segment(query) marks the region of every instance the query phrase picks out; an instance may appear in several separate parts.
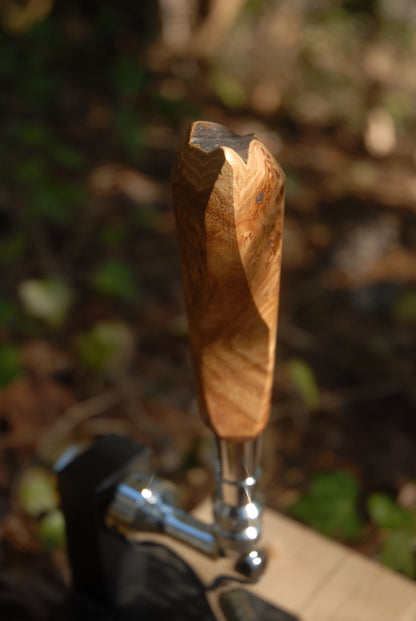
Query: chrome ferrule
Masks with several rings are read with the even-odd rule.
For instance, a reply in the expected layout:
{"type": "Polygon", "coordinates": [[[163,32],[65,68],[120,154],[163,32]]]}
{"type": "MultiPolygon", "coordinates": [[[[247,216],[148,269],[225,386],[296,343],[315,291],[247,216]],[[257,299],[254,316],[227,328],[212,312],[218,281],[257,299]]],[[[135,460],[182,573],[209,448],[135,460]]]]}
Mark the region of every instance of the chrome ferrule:
{"type": "Polygon", "coordinates": [[[214,530],[219,546],[225,553],[232,550],[242,553],[247,553],[256,548],[261,535],[261,525],[262,507],[258,495],[258,482],[261,472],[260,466],[261,436],[253,440],[238,443],[217,438],[216,484],[216,494],[214,502],[214,530]]]}

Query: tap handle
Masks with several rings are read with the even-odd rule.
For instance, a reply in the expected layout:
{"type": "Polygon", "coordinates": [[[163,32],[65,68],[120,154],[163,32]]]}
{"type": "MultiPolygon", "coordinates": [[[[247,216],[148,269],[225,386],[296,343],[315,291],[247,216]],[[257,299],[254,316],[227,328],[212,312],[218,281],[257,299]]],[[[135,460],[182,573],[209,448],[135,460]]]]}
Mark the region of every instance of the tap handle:
{"type": "Polygon", "coordinates": [[[270,153],[254,135],[239,136],[219,124],[199,121],[192,124],[184,141],[171,177],[191,346],[201,417],[221,439],[242,442],[253,439],[259,435],[268,421],[274,369],[284,203],[284,174],[270,153]]]}

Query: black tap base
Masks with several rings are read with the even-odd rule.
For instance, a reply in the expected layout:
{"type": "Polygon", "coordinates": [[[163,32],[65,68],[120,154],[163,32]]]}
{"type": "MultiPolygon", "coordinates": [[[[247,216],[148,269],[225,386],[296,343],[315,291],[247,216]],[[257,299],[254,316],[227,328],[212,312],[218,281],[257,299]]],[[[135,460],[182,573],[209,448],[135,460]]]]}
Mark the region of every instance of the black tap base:
{"type": "MultiPolygon", "coordinates": [[[[166,621],[216,621],[216,617],[212,611],[208,602],[206,588],[197,575],[183,560],[168,548],[157,544],[144,542],[138,545],[130,546],[130,550],[125,550],[124,561],[121,572],[116,576],[116,584],[112,589],[114,600],[105,606],[89,599],[74,591],[66,601],[54,611],[51,621],[138,621],[166,621]]],[[[220,591],[218,598],[219,604],[226,621],[300,621],[300,619],[252,594],[244,588],[233,586],[220,591]]],[[[123,543],[116,540],[116,544],[123,543]]]]}
{"type": "MultiPolygon", "coordinates": [[[[50,621],[143,621],[217,621],[208,601],[207,588],[192,568],[170,548],[150,540],[132,543],[111,531],[105,526],[105,514],[119,484],[133,469],[145,474],[149,472],[149,453],[147,448],[121,436],[112,435],[104,437],[95,444],[58,471],[58,483],[67,531],[68,554],[72,572],[73,590],[65,602],[54,610],[50,621]]],[[[218,602],[227,621],[300,621],[297,618],[269,604],[240,588],[235,588],[228,583],[221,586],[218,602]]]]}
{"type": "Polygon", "coordinates": [[[109,543],[111,548],[124,546],[123,554],[118,550],[117,557],[122,560],[117,569],[111,589],[111,600],[105,604],[88,598],[75,591],[70,596],[66,602],[54,611],[51,621],[138,621],[166,621],[216,621],[208,603],[204,586],[192,569],[178,556],[166,547],[148,542],[137,545],[127,545],[112,534],[113,541],[109,543]]]}

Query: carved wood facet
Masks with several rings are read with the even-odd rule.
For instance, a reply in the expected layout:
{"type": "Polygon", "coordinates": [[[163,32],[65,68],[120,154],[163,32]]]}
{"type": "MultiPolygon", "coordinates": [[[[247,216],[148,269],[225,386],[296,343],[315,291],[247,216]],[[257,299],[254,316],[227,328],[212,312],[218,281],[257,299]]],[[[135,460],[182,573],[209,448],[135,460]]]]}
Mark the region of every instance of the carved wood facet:
{"type": "Polygon", "coordinates": [[[268,420],[274,369],[284,204],[284,174],[272,156],[254,135],[240,136],[215,123],[197,122],[192,125],[184,142],[177,162],[172,172],[172,185],[192,354],[201,416],[217,435],[225,439],[244,441],[255,437],[261,432],[268,420]]]}

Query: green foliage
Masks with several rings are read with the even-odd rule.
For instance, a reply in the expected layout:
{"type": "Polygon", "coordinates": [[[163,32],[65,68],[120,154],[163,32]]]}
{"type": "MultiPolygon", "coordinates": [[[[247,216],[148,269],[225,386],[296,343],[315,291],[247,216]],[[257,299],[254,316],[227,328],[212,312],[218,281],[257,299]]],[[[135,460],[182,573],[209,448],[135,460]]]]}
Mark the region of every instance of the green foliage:
{"type": "Polygon", "coordinates": [[[379,493],[374,493],[369,498],[367,504],[369,514],[373,522],[381,529],[409,529],[416,528],[416,511],[412,511],[398,506],[390,497],[385,494],[379,493]]]}
{"type": "Polygon", "coordinates": [[[38,120],[30,119],[26,121],[10,127],[9,132],[19,144],[28,148],[33,147],[38,148],[42,148],[51,141],[51,135],[50,128],[45,124],[38,120]]]}
{"type": "Polygon", "coordinates": [[[286,369],[292,382],[302,397],[306,406],[309,411],[314,411],[319,409],[320,399],[319,389],[312,369],[304,360],[293,360],[286,363],[286,369]]]}
{"type": "Polygon", "coordinates": [[[49,180],[42,184],[40,184],[31,196],[29,208],[32,216],[54,225],[65,227],[73,221],[74,212],[77,207],[85,202],[86,196],[84,188],[75,184],[49,180]]]}
{"type": "Polygon", "coordinates": [[[223,104],[232,109],[237,109],[242,107],[246,102],[246,96],[242,87],[238,81],[231,73],[227,73],[220,69],[218,69],[211,74],[210,79],[211,85],[214,91],[223,104]]]}
{"type": "Polygon", "coordinates": [[[384,543],[380,554],[380,558],[384,565],[394,570],[402,573],[411,578],[416,578],[416,561],[414,548],[415,546],[415,532],[404,530],[398,530],[389,533],[384,543]]]}
{"type": "Polygon", "coordinates": [[[139,296],[139,290],[135,280],[133,272],[127,263],[119,259],[110,259],[103,262],[96,270],[92,276],[91,281],[92,286],[97,292],[107,296],[117,298],[129,302],[136,300],[139,296]]]}
{"type": "Polygon", "coordinates": [[[18,162],[17,167],[18,169],[17,178],[20,182],[24,183],[28,181],[34,182],[44,181],[46,174],[46,163],[54,165],[57,164],[68,171],[79,172],[86,164],[86,158],[76,147],[61,140],[59,136],[52,132],[51,128],[42,121],[38,119],[29,119],[20,123],[11,123],[7,133],[15,145],[30,152],[27,156],[18,162]],[[25,179],[25,167],[38,172],[33,179],[25,179]]]}
{"type": "Polygon", "coordinates": [[[11,123],[7,130],[7,143],[10,154],[16,148],[19,152],[19,159],[8,171],[8,183],[14,188],[18,188],[21,201],[24,207],[27,220],[36,219],[37,226],[41,228],[51,225],[61,228],[67,227],[75,221],[75,216],[86,202],[88,195],[86,186],[79,180],[80,173],[86,165],[86,159],[80,151],[62,140],[50,130],[45,123],[37,120],[29,120],[21,123],[11,123]],[[77,175],[77,182],[69,178],[71,174],[77,175]]]}
{"type": "Polygon", "coordinates": [[[260,17],[264,11],[267,5],[267,0],[247,0],[243,7],[240,18],[244,20],[247,17],[251,18],[256,17],[260,17]]]}
{"type": "Polygon", "coordinates": [[[414,108],[411,95],[407,93],[398,91],[388,91],[381,100],[381,107],[390,114],[396,124],[400,127],[406,127],[408,123],[411,123],[414,113],[414,108]]]}
{"type": "Polygon", "coordinates": [[[46,165],[42,158],[38,156],[26,156],[17,163],[14,175],[18,184],[21,185],[30,190],[46,183],[46,165]]]}
{"type": "Polygon", "coordinates": [[[301,191],[302,187],[302,182],[299,175],[298,175],[292,171],[285,169],[286,187],[285,191],[286,197],[290,200],[295,200],[299,195],[301,191]]]}
{"type": "Polygon", "coordinates": [[[22,373],[22,364],[20,352],[18,348],[11,344],[5,344],[0,346],[0,387],[4,387],[11,383],[12,381],[22,373]]]}
{"type": "Polygon", "coordinates": [[[375,493],[370,496],[367,503],[368,511],[371,519],[377,527],[385,533],[384,540],[380,554],[380,558],[383,563],[392,569],[403,573],[411,578],[416,578],[416,560],[415,551],[416,529],[416,511],[404,508],[397,505],[394,500],[385,494],[379,493],[375,493]]]}
{"type": "Polygon", "coordinates": [[[75,172],[80,172],[86,165],[86,158],[79,150],[68,144],[60,142],[56,142],[52,147],[51,153],[53,160],[66,169],[75,172]]]}
{"type": "Polygon", "coordinates": [[[128,55],[124,55],[117,58],[113,70],[113,81],[117,94],[127,98],[137,94],[144,89],[147,79],[147,73],[143,68],[139,66],[134,56],[128,55]]]}
{"type": "Polygon", "coordinates": [[[342,8],[348,12],[355,13],[367,13],[371,15],[371,16],[375,16],[377,9],[377,0],[342,0],[341,4],[342,8]]]}
{"type": "Polygon", "coordinates": [[[0,331],[4,330],[8,328],[13,325],[15,317],[18,313],[18,310],[15,304],[9,300],[0,298],[0,331]]]}
{"type": "Polygon", "coordinates": [[[318,531],[325,535],[345,540],[351,540],[359,538],[362,533],[363,524],[358,511],[359,488],[356,480],[351,474],[341,471],[324,473],[315,475],[309,488],[299,500],[290,507],[289,511],[292,515],[308,524],[318,531]]]}
{"type": "Polygon", "coordinates": [[[21,231],[9,235],[3,239],[0,239],[0,264],[7,265],[12,263],[18,259],[23,255],[27,244],[27,240],[21,231]]]}
{"type": "Polygon", "coordinates": [[[14,78],[18,69],[18,51],[17,46],[13,45],[12,41],[0,31],[0,78],[3,82],[14,78]]]}
{"type": "Polygon", "coordinates": [[[393,316],[395,320],[401,323],[416,323],[416,289],[408,289],[401,294],[397,299],[394,305],[393,310],[393,316]]]}
{"type": "Polygon", "coordinates": [[[95,18],[98,32],[102,34],[106,38],[110,39],[113,35],[116,30],[120,27],[120,14],[116,7],[109,3],[101,3],[97,11],[96,10],[95,18]]]}
{"type": "Polygon", "coordinates": [[[117,321],[105,321],[97,324],[89,330],[78,335],[76,339],[76,347],[81,361],[86,368],[94,373],[100,374],[117,373],[124,371],[131,361],[134,353],[134,337],[129,327],[124,323],[117,321]]]}
{"type": "Polygon", "coordinates": [[[63,514],[58,508],[44,515],[40,520],[37,529],[37,537],[46,551],[50,552],[56,549],[62,548],[64,546],[66,539],[66,535],[65,522],[63,514]]]}
{"type": "Polygon", "coordinates": [[[127,156],[135,160],[142,154],[145,142],[145,126],[137,111],[126,107],[121,107],[115,111],[114,120],[114,127],[117,141],[127,156]]]}
{"type": "Polygon", "coordinates": [[[127,226],[123,223],[112,224],[104,225],[101,229],[99,233],[99,239],[102,244],[109,247],[117,247],[121,245],[125,240],[127,236],[127,226]]]}
{"type": "Polygon", "coordinates": [[[134,217],[135,221],[139,224],[139,226],[145,229],[154,230],[157,223],[159,213],[157,209],[154,205],[141,205],[136,208],[134,213],[134,217]]]}
{"type": "MultiPolygon", "coordinates": [[[[26,337],[33,337],[39,335],[39,327],[35,319],[26,315],[20,306],[14,300],[0,297],[0,334],[6,339],[11,339],[16,334],[23,338],[26,337]]],[[[20,361],[20,355],[16,351],[14,354],[12,353],[7,356],[8,362],[3,368],[10,369],[11,380],[20,375],[22,368],[20,361]]],[[[7,348],[9,346],[3,345],[7,348]]]]}
{"type": "Polygon", "coordinates": [[[49,102],[59,88],[60,80],[58,76],[44,72],[39,72],[35,71],[27,74],[26,79],[20,83],[21,96],[25,98],[26,101],[31,103],[32,109],[37,109],[41,111],[43,106],[47,106],[49,102]]]}
{"type": "MultiPolygon", "coordinates": [[[[309,488],[299,500],[289,508],[290,514],[308,524],[318,531],[325,535],[346,540],[358,539],[363,533],[363,523],[358,510],[359,488],[356,479],[347,472],[333,472],[315,475],[309,488]]],[[[380,561],[389,568],[402,573],[411,578],[416,578],[416,557],[415,552],[416,530],[416,510],[407,509],[399,506],[392,498],[382,493],[374,493],[367,500],[367,508],[371,521],[383,535],[383,541],[380,553],[380,561]]]]}
{"type": "Polygon", "coordinates": [[[175,97],[160,95],[155,97],[154,106],[161,116],[169,125],[180,126],[183,121],[183,118],[198,119],[200,116],[198,109],[188,101],[179,97],[175,97]]]}

